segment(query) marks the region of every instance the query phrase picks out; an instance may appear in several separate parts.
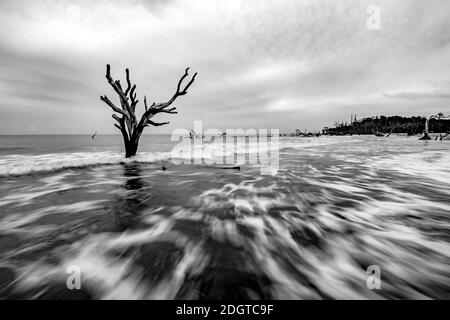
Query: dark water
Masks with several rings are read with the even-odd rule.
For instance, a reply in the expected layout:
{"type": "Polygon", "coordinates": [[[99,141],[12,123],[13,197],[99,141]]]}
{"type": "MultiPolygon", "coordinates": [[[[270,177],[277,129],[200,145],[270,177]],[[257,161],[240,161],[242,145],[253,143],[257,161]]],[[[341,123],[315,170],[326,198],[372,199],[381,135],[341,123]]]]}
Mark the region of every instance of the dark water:
{"type": "Polygon", "coordinates": [[[168,153],[174,145],[167,136],[145,136],[137,160],[123,161],[120,136],[98,136],[94,141],[85,136],[0,137],[0,296],[4,298],[181,299],[311,299],[450,298],[450,141],[418,141],[416,137],[357,137],[280,138],[280,167],[276,175],[262,175],[258,166],[244,165],[241,170],[219,169],[211,167],[173,164],[168,153]],[[368,290],[366,268],[375,264],[381,269],[381,290],[368,290]],[[66,284],[70,265],[81,269],[81,290],[68,290],[66,284]]]}
{"type": "MultiPolygon", "coordinates": [[[[96,135],[92,140],[91,136],[83,135],[0,135],[0,155],[11,155],[15,154],[22,155],[32,155],[51,154],[56,153],[61,154],[65,153],[96,152],[122,152],[123,148],[122,143],[122,137],[119,135],[96,135]]],[[[171,141],[170,135],[143,135],[140,142],[140,151],[151,152],[169,151],[171,146],[178,141],[171,141]]]]}

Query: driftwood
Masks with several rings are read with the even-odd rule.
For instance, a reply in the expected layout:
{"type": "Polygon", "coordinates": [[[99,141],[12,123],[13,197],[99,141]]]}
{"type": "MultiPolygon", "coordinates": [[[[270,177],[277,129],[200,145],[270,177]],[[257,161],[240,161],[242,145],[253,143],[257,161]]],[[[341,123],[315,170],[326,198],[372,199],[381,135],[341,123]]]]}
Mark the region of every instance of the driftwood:
{"type": "Polygon", "coordinates": [[[388,137],[392,134],[393,130],[393,127],[390,132],[385,136],[388,137]]]}
{"type": "Polygon", "coordinates": [[[430,140],[432,139],[429,134],[429,121],[432,119],[438,119],[444,118],[444,114],[443,113],[439,113],[436,115],[432,115],[426,119],[425,126],[424,135],[418,140],[430,140]]]}
{"type": "Polygon", "coordinates": [[[295,136],[308,137],[314,137],[314,136],[318,137],[319,135],[320,134],[315,134],[310,132],[306,133],[306,129],[304,133],[302,132],[298,129],[296,129],[295,132],[295,136]]]}
{"type": "Polygon", "coordinates": [[[139,101],[135,92],[137,86],[131,84],[128,68],[126,71],[126,78],[127,86],[124,91],[119,80],[115,80],[111,77],[109,64],[106,65],[106,79],[111,86],[118,95],[120,100],[120,107],[118,107],[105,95],[99,98],[104,102],[115,112],[112,117],[118,122],[114,124],[120,131],[123,137],[125,149],[125,155],[127,158],[135,155],[137,151],[140,138],[143,132],[144,128],[150,125],[155,126],[162,126],[170,122],[155,122],[151,120],[156,114],[160,113],[177,114],[176,107],[170,107],[175,100],[180,96],[186,95],[187,91],[194,81],[197,74],[196,72],[182,89],[182,83],[188,76],[189,68],[186,68],[185,72],[179,81],[175,93],[167,102],[157,103],[154,102],[148,107],[146,96],[144,96],[144,106],[145,110],[140,120],[137,119],[136,112],[136,107],[139,101]]]}
{"type": "Polygon", "coordinates": [[[449,132],[444,135],[441,134],[440,136],[440,140],[442,140],[448,136],[450,135],[450,132],[449,132]]]}

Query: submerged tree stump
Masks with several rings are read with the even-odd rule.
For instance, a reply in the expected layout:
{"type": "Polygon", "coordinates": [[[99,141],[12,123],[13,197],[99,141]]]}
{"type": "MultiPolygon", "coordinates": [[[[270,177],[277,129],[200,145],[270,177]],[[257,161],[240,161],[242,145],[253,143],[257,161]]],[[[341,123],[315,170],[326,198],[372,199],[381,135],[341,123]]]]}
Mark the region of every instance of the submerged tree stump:
{"type": "Polygon", "coordinates": [[[424,135],[420,138],[418,139],[421,140],[432,140],[432,138],[430,136],[428,132],[424,132],[424,135]]]}

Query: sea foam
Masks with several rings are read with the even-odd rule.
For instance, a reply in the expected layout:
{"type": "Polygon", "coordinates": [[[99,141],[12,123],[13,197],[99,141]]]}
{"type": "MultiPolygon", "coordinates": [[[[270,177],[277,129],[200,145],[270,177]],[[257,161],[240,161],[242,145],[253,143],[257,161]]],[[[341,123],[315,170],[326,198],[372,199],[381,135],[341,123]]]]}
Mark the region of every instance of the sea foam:
{"type": "Polygon", "coordinates": [[[9,176],[51,172],[69,168],[81,168],[89,166],[101,165],[118,164],[122,162],[130,162],[135,161],[149,163],[168,159],[171,154],[166,152],[146,153],[141,153],[135,157],[126,159],[121,153],[107,152],[78,152],[76,153],[56,153],[37,155],[11,155],[5,156],[0,159],[0,176],[9,176]]]}

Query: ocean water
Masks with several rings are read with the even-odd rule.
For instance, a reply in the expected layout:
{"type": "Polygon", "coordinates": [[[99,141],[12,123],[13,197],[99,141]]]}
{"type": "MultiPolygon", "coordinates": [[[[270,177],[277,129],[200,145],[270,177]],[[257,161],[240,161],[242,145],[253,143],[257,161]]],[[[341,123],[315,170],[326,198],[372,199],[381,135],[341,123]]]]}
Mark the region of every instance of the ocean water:
{"type": "MultiPolygon", "coordinates": [[[[170,152],[175,144],[168,136],[143,136],[137,158],[124,160],[120,136],[98,136],[93,140],[88,136],[0,136],[0,298],[19,299],[392,299],[450,299],[450,141],[418,141],[416,137],[393,136],[386,138],[368,136],[301,138],[280,138],[279,171],[272,175],[262,175],[259,166],[247,164],[238,169],[225,169],[207,165],[173,164],[170,152]],[[367,267],[377,265],[381,273],[381,289],[369,290],[367,267]],[[74,267],[80,271],[81,290],[68,290],[67,281],[74,267]]],[[[221,140],[204,147],[218,156],[224,155],[221,140]]],[[[251,146],[239,145],[235,152],[250,153],[256,149],[251,146]]]]}

